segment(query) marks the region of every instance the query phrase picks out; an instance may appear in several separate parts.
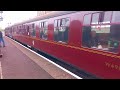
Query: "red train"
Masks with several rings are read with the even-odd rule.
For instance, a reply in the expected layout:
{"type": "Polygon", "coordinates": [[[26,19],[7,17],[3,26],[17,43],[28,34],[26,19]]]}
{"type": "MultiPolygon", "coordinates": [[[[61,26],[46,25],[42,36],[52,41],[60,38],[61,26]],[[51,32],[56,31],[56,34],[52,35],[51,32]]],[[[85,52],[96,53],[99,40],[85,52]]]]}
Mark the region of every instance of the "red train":
{"type": "Polygon", "coordinates": [[[52,12],[43,16],[37,17],[33,19],[16,24],[5,29],[5,35],[13,38],[14,39],[32,47],[33,47],[50,55],[64,61],[69,64],[74,66],[85,72],[98,78],[107,79],[116,79],[120,78],[120,11],[60,11],[56,12],[52,12]]]}

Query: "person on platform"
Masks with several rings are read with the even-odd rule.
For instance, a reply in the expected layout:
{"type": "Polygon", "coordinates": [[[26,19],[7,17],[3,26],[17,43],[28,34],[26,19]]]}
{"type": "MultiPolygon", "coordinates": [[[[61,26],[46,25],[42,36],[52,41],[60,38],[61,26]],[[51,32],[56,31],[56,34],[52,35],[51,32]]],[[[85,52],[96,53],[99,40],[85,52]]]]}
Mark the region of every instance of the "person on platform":
{"type": "Polygon", "coordinates": [[[4,41],[2,32],[0,30],[0,46],[2,41],[3,45],[4,48],[5,46],[5,42],[4,41]]]}

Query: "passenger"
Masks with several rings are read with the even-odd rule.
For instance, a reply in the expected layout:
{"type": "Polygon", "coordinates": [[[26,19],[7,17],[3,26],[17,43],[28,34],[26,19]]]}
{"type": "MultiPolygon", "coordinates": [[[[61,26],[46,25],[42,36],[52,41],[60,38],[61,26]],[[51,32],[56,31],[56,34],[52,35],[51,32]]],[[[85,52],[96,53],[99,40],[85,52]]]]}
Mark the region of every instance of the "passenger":
{"type": "Polygon", "coordinates": [[[5,46],[5,42],[4,41],[2,32],[0,30],[0,46],[2,41],[3,45],[4,48],[5,46]]]}
{"type": "Polygon", "coordinates": [[[91,47],[96,47],[100,46],[99,39],[96,33],[96,31],[91,31],[91,40],[90,41],[91,47]]]}

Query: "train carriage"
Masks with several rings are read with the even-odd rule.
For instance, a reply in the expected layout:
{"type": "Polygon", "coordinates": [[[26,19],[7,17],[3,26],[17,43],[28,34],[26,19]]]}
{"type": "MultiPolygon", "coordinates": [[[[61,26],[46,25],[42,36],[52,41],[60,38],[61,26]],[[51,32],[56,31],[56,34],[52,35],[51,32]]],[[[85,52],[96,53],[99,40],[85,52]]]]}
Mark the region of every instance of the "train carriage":
{"type": "Polygon", "coordinates": [[[98,78],[112,78],[110,79],[120,78],[120,11],[59,11],[57,12],[52,12],[49,14],[42,16],[26,21],[16,24],[6,28],[5,30],[5,34],[6,36],[10,36],[14,39],[22,43],[23,43],[43,52],[61,60],[83,71],[88,74],[98,78]]]}

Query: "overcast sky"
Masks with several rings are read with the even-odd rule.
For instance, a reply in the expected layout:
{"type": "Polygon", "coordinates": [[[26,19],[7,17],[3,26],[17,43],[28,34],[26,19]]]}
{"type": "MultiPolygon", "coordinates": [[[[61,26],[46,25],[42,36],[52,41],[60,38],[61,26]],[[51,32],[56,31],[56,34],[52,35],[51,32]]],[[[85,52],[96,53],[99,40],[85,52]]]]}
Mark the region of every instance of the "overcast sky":
{"type": "Polygon", "coordinates": [[[3,11],[2,17],[3,15],[3,21],[0,21],[0,27],[4,29],[4,28],[8,26],[8,23],[11,23],[11,25],[15,23],[20,22],[26,20],[30,19],[28,18],[32,18],[36,16],[37,16],[37,11],[3,11]]]}

